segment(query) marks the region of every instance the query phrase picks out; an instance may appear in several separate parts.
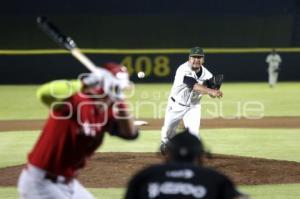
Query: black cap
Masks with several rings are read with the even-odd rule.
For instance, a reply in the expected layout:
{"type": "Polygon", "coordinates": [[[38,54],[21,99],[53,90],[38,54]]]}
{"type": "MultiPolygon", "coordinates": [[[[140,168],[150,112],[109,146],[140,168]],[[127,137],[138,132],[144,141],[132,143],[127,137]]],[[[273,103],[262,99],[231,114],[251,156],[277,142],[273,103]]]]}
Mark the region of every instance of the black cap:
{"type": "Polygon", "coordinates": [[[187,130],[184,131],[177,134],[171,139],[169,141],[167,144],[167,150],[175,161],[180,161],[191,162],[197,157],[204,153],[204,148],[202,143],[199,139],[199,138],[192,134],[187,130]]]}
{"type": "Polygon", "coordinates": [[[197,56],[204,57],[204,50],[202,48],[198,47],[194,47],[192,48],[191,48],[189,56],[192,57],[197,56]]]}

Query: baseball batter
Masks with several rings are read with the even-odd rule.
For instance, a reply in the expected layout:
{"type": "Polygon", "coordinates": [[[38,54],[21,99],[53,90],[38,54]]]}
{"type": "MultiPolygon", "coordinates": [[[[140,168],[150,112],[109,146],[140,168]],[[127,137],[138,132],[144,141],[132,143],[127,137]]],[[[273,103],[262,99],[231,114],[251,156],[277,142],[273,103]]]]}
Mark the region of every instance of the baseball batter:
{"type": "Polygon", "coordinates": [[[164,153],[165,144],[169,139],[173,137],[176,132],[179,122],[183,119],[184,126],[194,135],[199,136],[199,132],[201,115],[201,106],[200,101],[203,95],[207,94],[213,97],[222,97],[222,92],[218,89],[214,89],[206,87],[206,82],[214,77],[211,72],[203,66],[204,60],[204,52],[202,48],[198,47],[195,47],[191,49],[189,56],[189,60],[178,67],[175,77],[174,81],[169,98],[166,110],[164,124],[161,133],[161,152],[164,153]]]}
{"type": "Polygon", "coordinates": [[[279,71],[281,62],[282,62],[280,55],[277,53],[275,49],[272,49],[272,51],[266,58],[266,63],[268,63],[268,73],[269,79],[268,81],[271,88],[275,86],[277,82],[278,78],[279,71]]]}
{"type": "Polygon", "coordinates": [[[102,65],[109,73],[110,78],[106,78],[100,79],[99,76],[92,74],[80,81],[68,82],[57,81],[43,85],[38,91],[38,96],[41,101],[47,105],[52,107],[50,115],[43,129],[41,134],[34,147],[28,156],[28,161],[19,178],[18,187],[20,198],[25,199],[90,199],[94,197],[85,189],[76,178],[79,170],[85,166],[87,161],[102,142],[106,131],[111,135],[116,136],[126,139],[135,139],[138,135],[138,130],[134,127],[133,122],[127,111],[126,104],[122,99],[122,93],[120,89],[125,87],[128,81],[128,74],[125,67],[112,63],[102,65]],[[70,91],[74,94],[66,98],[60,97],[68,95],[70,91]],[[55,105],[55,102],[64,102],[55,105]]]}

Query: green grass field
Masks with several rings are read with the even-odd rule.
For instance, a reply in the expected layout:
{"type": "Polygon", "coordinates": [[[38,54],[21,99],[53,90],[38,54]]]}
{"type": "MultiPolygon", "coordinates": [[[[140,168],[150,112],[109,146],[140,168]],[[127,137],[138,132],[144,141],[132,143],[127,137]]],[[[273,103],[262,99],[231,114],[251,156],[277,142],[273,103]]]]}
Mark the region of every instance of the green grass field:
{"type": "MultiPolygon", "coordinates": [[[[220,115],[224,117],[244,116],[243,112],[238,109],[242,109],[250,103],[262,104],[264,108],[263,111],[263,115],[268,116],[300,116],[300,90],[299,92],[300,83],[282,83],[273,89],[270,89],[266,83],[225,83],[222,89],[224,93],[224,96],[222,100],[214,99],[209,99],[209,97],[204,97],[202,113],[204,118],[216,117],[220,115]]],[[[29,119],[38,119],[47,117],[47,109],[36,99],[35,94],[37,86],[1,86],[0,99],[0,120],[29,119]]],[[[133,97],[129,98],[129,102],[133,105],[134,112],[137,117],[158,118],[163,118],[164,116],[165,107],[171,86],[170,84],[136,84],[133,97]]],[[[248,113],[254,116],[258,116],[261,112],[248,113]]]]}
{"type": "MultiPolygon", "coordinates": [[[[247,186],[243,186],[239,187],[241,190],[247,193],[251,193],[251,198],[256,199],[295,199],[299,198],[300,192],[300,184],[290,184],[286,185],[269,185],[247,186]]],[[[125,190],[121,188],[90,188],[89,190],[97,197],[103,199],[118,199],[123,197],[124,193],[125,190]]],[[[14,199],[18,198],[18,196],[15,188],[13,187],[7,187],[9,188],[4,188],[0,189],[0,194],[1,198],[10,199],[14,199]]]]}
{"type": "MultiPolygon", "coordinates": [[[[285,160],[295,161],[300,162],[300,147],[300,129],[202,129],[201,134],[208,149],[215,153],[227,154],[285,160]]],[[[224,98],[221,100],[210,99],[206,97],[203,102],[209,107],[203,106],[202,110],[204,117],[214,117],[211,107],[219,109],[213,113],[221,114],[226,117],[238,116],[238,106],[242,107],[249,102],[258,102],[264,105],[263,115],[268,116],[300,116],[300,92],[298,91],[300,87],[300,83],[282,83],[273,89],[268,88],[267,84],[259,83],[237,84],[225,84],[223,88],[224,94],[224,98]],[[216,101],[216,104],[209,104],[210,101],[216,101]]],[[[0,120],[27,119],[35,119],[46,118],[48,110],[35,99],[35,91],[38,86],[0,86],[0,120]]],[[[31,148],[38,136],[38,131],[18,131],[14,132],[0,132],[0,168],[25,163],[27,153],[31,148]]],[[[163,104],[165,104],[169,93],[170,84],[137,84],[134,97],[129,100],[135,107],[142,106],[140,102],[152,102],[145,105],[142,109],[136,108],[135,113],[140,117],[158,118],[163,116],[164,111],[163,104]],[[154,111],[153,106],[161,107],[154,111]]],[[[140,138],[136,141],[130,142],[123,141],[113,137],[106,136],[104,144],[99,150],[103,152],[119,151],[128,152],[152,152],[157,151],[160,137],[159,131],[142,131],[140,138]]],[[[255,199],[294,199],[299,198],[300,192],[300,184],[286,184],[282,185],[273,185],[243,186],[239,188],[248,193],[255,199]]],[[[121,199],[125,189],[93,189],[91,191],[98,197],[104,199],[121,199]]],[[[15,187],[10,187],[6,188],[2,187],[0,190],[0,198],[17,198],[17,192],[15,187]]],[[[254,117],[256,113],[251,113],[254,117]]]]}
{"type": "MultiPolygon", "coordinates": [[[[267,158],[273,159],[295,161],[300,162],[300,156],[295,156],[295,154],[300,154],[300,133],[298,129],[268,129],[264,130],[258,129],[213,129],[215,130],[205,129],[201,131],[203,139],[208,149],[215,153],[224,154],[240,155],[245,156],[267,158]]],[[[4,132],[0,133],[0,138],[1,142],[0,149],[0,168],[24,163],[26,159],[27,154],[33,145],[39,134],[38,131],[16,132],[4,132]]],[[[157,152],[160,141],[160,135],[158,129],[154,131],[142,131],[138,140],[128,142],[115,137],[106,136],[103,146],[97,151],[106,152],[157,152]]]]}

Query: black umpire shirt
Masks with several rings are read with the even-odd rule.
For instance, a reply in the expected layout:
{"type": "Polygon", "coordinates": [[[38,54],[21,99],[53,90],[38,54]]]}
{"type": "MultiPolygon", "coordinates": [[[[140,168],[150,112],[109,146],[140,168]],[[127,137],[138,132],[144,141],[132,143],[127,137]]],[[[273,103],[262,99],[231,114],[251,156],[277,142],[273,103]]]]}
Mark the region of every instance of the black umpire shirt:
{"type": "Polygon", "coordinates": [[[143,170],[134,176],[130,183],[126,194],[125,199],[193,199],[232,199],[240,195],[231,181],[224,175],[211,169],[197,166],[192,164],[172,163],[168,163],[169,164],[151,166],[143,170]]]}

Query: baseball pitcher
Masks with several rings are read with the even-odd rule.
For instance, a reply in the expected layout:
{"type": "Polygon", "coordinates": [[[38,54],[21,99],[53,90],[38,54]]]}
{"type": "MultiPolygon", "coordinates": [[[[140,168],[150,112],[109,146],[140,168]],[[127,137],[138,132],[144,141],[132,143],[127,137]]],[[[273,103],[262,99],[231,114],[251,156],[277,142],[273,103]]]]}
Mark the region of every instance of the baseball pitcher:
{"type": "Polygon", "coordinates": [[[199,135],[200,122],[201,116],[201,105],[200,103],[202,96],[207,94],[213,97],[217,97],[219,98],[223,96],[223,93],[219,90],[223,80],[223,75],[213,76],[209,70],[203,66],[204,62],[204,52],[202,48],[198,47],[195,47],[191,49],[189,56],[189,60],[178,67],[175,77],[174,81],[169,98],[165,114],[165,118],[161,133],[161,152],[164,154],[166,143],[169,139],[173,137],[180,121],[183,120],[184,126],[193,134],[197,136],[199,135]]]}

